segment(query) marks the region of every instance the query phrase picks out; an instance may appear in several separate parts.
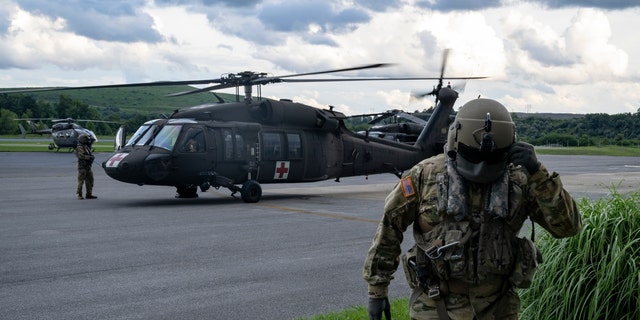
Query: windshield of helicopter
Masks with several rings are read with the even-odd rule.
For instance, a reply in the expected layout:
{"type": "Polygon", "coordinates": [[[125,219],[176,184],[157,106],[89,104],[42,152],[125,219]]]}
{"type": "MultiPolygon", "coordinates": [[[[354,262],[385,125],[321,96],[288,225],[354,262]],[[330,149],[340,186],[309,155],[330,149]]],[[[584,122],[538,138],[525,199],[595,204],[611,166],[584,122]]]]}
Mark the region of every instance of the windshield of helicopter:
{"type": "Polygon", "coordinates": [[[146,145],[160,147],[172,151],[178,137],[184,124],[198,123],[196,121],[188,119],[171,119],[167,121],[160,121],[152,120],[145,123],[134,133],[125,146],[141,146],[146,145]]]}
{"type": "Polygon", "coordinates": [[[157,134],[149,145],[163,148],[169,151],[172,151],[175,144],[182,128],[182,125],[165,125],[157,134]]]}
{"type": "Polygon", "coordinates": [[[132,136],[126,144],[126,146],[143,145],[144,145],[149,141],[155,130],[151,130],[152,126],[153,125],[148,125],[147,124],[140,126],[138,129],[132,136]]]}

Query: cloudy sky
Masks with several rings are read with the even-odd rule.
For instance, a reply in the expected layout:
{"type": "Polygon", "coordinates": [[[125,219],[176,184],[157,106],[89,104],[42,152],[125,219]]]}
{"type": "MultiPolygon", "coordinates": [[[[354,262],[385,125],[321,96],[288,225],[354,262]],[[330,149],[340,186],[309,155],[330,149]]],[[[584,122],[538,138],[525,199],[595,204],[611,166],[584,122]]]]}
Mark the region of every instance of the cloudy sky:
{"type": "MultiPolygon", "coordinates": [[[[464,87],[457,106],[480,95],[502,101],[512,112],[618,113],[637,112],[640,107],[640,30],[640,2],[635,0],[217,0],[0,0],[0,87],[49,86],[75,86],[171,80],[210,79],[247,70],[283,75],[357,66],[373,63],[395,63],[392,67],[344,73],[340,76],[393,77],[438,77],[440,70],[443,50],[451,48],[445,77],[488,76],[485,80],[451,81],[454,86],[464,87]]],[[[413,101],[409,93],[431,89],[436,81],[381,81],[302,84],[273,84],[262,87],[263,96],[291,99],[319,107],[335,106],[341,112],[352,114],[398,109],[411,111],[432,106],[433,99],[413,101]]]]}

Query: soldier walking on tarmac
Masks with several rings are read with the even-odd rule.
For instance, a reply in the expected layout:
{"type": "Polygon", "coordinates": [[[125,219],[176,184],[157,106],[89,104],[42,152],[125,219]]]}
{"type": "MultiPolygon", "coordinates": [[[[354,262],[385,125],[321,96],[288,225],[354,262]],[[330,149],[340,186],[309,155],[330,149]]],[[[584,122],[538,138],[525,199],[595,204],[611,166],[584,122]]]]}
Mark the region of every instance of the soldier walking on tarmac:
{"type": "Polygon", "coordinates": [[[410,318],[415,319],[444,320],[449,319],[517,319],[521,302],[515,288],[528,288],[541,257],[532,240],[517,235],[527,218],[532,221],[531,239],[534,221],[557,238],[569,237],[578,233],[582,225],[576,203],[564,188],[558,174],[547,170],[538,160],[532,145],[517,141],[514,123],[507,109],[497,101],[486,99],[474,99],[462,106],[449,130],[444,153],[424,160],[405,173],[400,181],[386,198],[383,215],[364,264],[363,275],[368,284],[369,304],[368,308],[370,319],[390,318],[387,288],[401,260],[412,293],[410,299],[410,318]],[[413,224],[414,245],[406,254],[400,255],[404,231],[413,224]]]}
{"type": "Polygon", "coordinates": [[[95,157],[91,152],[92,140],[87,134],[81,134],[78,139],[79,143],[75,150],[76,155],[78,159],[78,174],[77,195],[78,199],[95,199],[98,197],[92,194],[94,183],[94,178],[92,170],[92,165],[94,161],[95,157]],[[83,197],[82,189],[84,184],[86,188],[86,195],[83,197]]]}

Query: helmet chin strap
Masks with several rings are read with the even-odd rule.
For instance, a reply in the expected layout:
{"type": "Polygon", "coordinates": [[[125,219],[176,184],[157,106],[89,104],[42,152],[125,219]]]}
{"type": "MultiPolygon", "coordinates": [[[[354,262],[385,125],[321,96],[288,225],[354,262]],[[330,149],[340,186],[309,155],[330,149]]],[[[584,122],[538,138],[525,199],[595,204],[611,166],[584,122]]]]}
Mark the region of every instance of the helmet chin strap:
{"type": "Polygon", "coordinates": [[[462,157],[458,155],[455,160],[457,172],[463,177],[468,180],[477,183],[481,183],[483,184],[490,183],[502,177],[506,169],[506,160],[493,164],[489,164],[485,161],[478,163],[472,163],[466,160],[462,157]]]}

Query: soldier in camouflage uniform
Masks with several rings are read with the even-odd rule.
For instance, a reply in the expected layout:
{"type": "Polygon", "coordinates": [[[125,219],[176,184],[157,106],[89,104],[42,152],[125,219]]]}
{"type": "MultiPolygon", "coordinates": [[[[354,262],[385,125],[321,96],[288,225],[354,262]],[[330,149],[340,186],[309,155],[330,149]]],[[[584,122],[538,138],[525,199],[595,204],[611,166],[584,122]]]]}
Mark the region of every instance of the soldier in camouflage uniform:
{"type": "Polygon", "coordinates": [[[557,238],[574,236],[581,228],[581,219],[575,202],[563,186],[557,173],[548,171],[537,159],[532,145],[516,141],[515,126],[507,109],[495,100],[477,99],[469,102],[461,108],[449,130],[445,153],[424,160],[409,170],[386,198],[383,216],[364,264],[363,275],[368,284],[370,319],[382,319],[383,312],[390,317],[387,287],[401,261],[412,292],[410,300],[410,315],[412,319],[516,319],[520,308],[520,300],[514,288],[529,287],[534,271],[542,258],[531,240],[517,235],[527,218],[540,225],[557,238]],[[401,256],[402,233],[412,224],[415,244],[407,253],[401,256]]]}
{"type": "Polygon", "coordinates": [[[92,170],[92,165],[95,158],[91,151],[92,140],[87,134],[81,134],[78,139],[79,143],[75,150],[76,155],[78,159],[78,174],[77,195],[78,199],[95,199],[98,197],[92,194],[94,182],[94,178],[92,170]],[[86,195],[84,198],[82,193],[83,183],[86,188],[86,195]]]}

